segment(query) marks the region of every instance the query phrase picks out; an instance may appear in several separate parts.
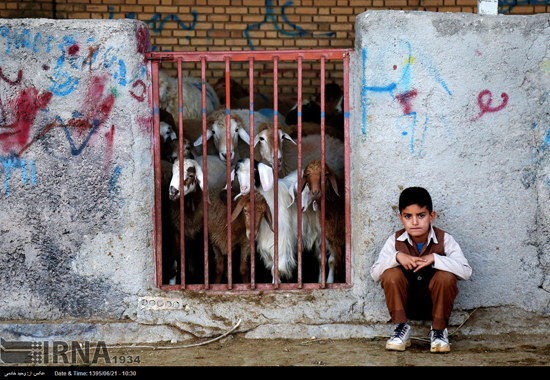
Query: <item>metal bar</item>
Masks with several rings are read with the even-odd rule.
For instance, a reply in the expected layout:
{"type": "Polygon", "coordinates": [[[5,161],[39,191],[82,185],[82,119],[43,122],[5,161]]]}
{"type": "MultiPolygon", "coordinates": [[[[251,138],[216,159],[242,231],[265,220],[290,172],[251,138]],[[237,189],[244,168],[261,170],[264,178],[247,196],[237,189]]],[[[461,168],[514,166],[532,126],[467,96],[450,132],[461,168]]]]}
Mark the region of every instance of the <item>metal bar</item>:
{"type": "MultiPolygon", "coordinates": [[[[275,53],[280,61],[294,61],[299,55],[305,60],[318,60],[321,56],[325,56],[328,60],[342,60],[345,52],[352,49],[311,49],[306,50],[277,50],[275,53]]],[[[161,60],[165,62],[172,62],[176,59],[181,56],[184,62],[198,62],[201,58],[205,58],[210,62],[224,62],[224,57],[228,52],[195,51],[197,52],[156,52],[150,53],[146,56],[152,60],[161,60]]],[[[256,62],[265,61],[273,61],[274,52],[270,51],[233,51],[229,53],[233,62],[247,62],[252,56],[256,62]]]]}
{"type": "Polygon", "coordinates": [[[149,88],[149,94],[153,109],[153,134],[152,138],[154,147],[154,170],[155,198],[156,200],[154,209],[155,231],[154,237],[156,270],[156,277],[155,282],[159,288],[162,284],[163,277],[162,264],[163,253],[162,224],[162,196],[161,192],[162,188],[162,180],[160,156],[160,143],[159,139],[160,135],[159,110],[158,62],[151,62],[148,66],[148,70],[151,72],[152,82],[151,88],[149,88]]]}
{"type": "Polygon", "coordinates": [[[186,280],[185,277],[185,267],[186,269],[185,260],[185,228],[184,221],[185,217],[184,198],[184,170],[183,172],[184,164],[184,152],[183,145],[184,136],[183,123],[182,106],[183,102],[182,95],[182,79],[181,75],[182,65],[181,59],[178,59],[177,63],[178,77],[178,127],[179,131],[178,146],[179,151],[180,193],[180,281],[181,289],[185,289],[186,280]]]}
{"type": "Polygon", "coordinates": [[[254,96],[254,58],[250,56],[249,61],[249,105],[250,117],[249,121],[250,129],[249,127],[250,139],[250,192],[250,238],[250,285],[251,289],[255,289],[256,285],[255,278],[255,214],[254,176],[254,128],[254,104],[253,100],[254,96]]]}
{"type": "Polygon", "coordinates": [[[351,149],[350,142],[349,119],[349,76],[350,52],[344,56],[343,78],[344,96],[344,134],[345,166],[345,214],[346,236],[345,258],[346,280],[346,284],[352,286],[352,280],[351,272],[352,268],[351,253],[351,233],[352,229],[351,220],[351,186],[350,165],[351,149]]]}
{"type": "Polygon", "coordinates": [[[278,216],[278,146],[279,142],[278,135],[278,124],[277,109],[278,97],[277,99],[278,91],[278,56],[273,56],[273,92],[274,98],[273,102],[274,116],[274,157],[273,161],[274,167],[273,166],[274,176],[274,188],[273,186],[274,195],[274,261],[273,280],[276,288],[279,284],[278,257],[278,216]]]}
{"type": "Polygon", "coordinates": [[[303,288],[303,278],[302,274],[303,270],[302,266],[303,262],[302,247],[302,195],[301,197],[302,189],[302,114],[301,116],[302,108],[302,90],[303,80],[302,75],[303,66],[302,57],[298,57],[297,69],[298,71],[298,101],[297,105],[298,123],[297,131],[298,149],[298,165],[297,163],[298,171],[297,180],[298,184],[297,200],[297,205],[298,209],[297,218],[298,234],[297,238],[298,268],[298,288],[303,288]]]}
{"type": "Polygon", "coordinates": [[[325,208],[326,202],[325,198],[326,194],[325,175],[325,116],[325,59],[322,55],[321,60],[321,70],[320,77],[321,81],[320,86],[320,94],[321,120],[321,193],[321,252],[321,271],[322,275],[321,282],[323,289],[326,285],[326,260],[325,217],[325,208]]]}
{"type": "Polygon", "coordinates": [[[203,200],[204,220],[203,218],[204,234],[203,238],[204,240],[204,280],[205,288],[209,289],[209,279],[208,240],[208,225],[207,221],[208,215],[208,182],[207,159],[207,145],[206,130],[207,128],[206,115],[206,58],[202,56],[200,60],[201,64],[201,79],[202,85],[201,89],[202,99],[202,116],[203,148],[203,200]]]}
{"type": "Polygon", "coordinates": [[[228,248],[227,255],[228,289],[231,289],[233,281],[232,272],[232,256],[231,243],[232,235],[231,212],[231,184],[230,186],[231,178],[231,140],[230,113],[230,97],[228,94],[230,90],[230,59],[227,55],[225,58],[225,70],[226,92],[226,151],[227,167],[226,172],[227,194],[227,244],[228,248]]]}
{"type": "MultiPolygon", "coordinates": [[[[149,94],[153,109],[155,192],[156,201],[154,211],[155,228],[154,241],[155,247],[156,277],[155,282],[160,289],[167,290],[182,289],[213,292],[237,291],[246,292],[315,289],[336,289],[349,288],[351,284],[351,195],[350,172],[349,89],[349,66],[352,49],[327,49],[329,50],[241,52],[157,52],[149,54],[152,83],[149,94]],[[302,208],[301,189],[303,185],[301,172],[298,173],[298,254],[298,278],[296,283],[278,283],[279,272],[278,265],[278,160],[274,159],[274,223],[275,237],[273,274],[275,281],[271,284],[256,284],[254,220],[251,227],[250,284],[233,283],[231,259],[231,251],[228,252],[228,284],[210,284],[208,274],[209,270],[208,254],[207,169],[206,150],[204,145],[203,166],[204,245],[205,284],[187,284],[185,279],[184,210],[182,210],[181,235],[181,285],[162,285],[162,208],[160,150],[159,138],[160,134],[158,73],[160,61],[167,62],[176,62],[178,66],[178,124],[180,136],[183,136],[182,92],[181,90],[182,62],[201,62],[203,141],[206,141],[206,94],[206,62],[225,62],[226,82],[226,137],[230,142],[230,62],[249,61],[249,75],[250,141],[254,141],[254,63],[260,61],[272,61],[274,78],[274,149],[276,156],[279,148],[278,123],[278,80],[279,62],[284,61],[298,60],[298,167],[302,168],[302,103],[303,91],[302,76],[304,59],[321,61],[321,162],[325,165],[325,132],[326,127],[325,106],[325,92],[326,60],[343,60],[344,102],[345,197],[345,214],[346,232],[345,264],[346,278],[344,283],[325,283],[326,266],[325,219],[325,201],[326,179],[323,170],[321,181],[322,200],[321,209],[322,281],[318,283],[303,283],[302,228],[302,208]]],[[[253,164],[254,158],[254,144],[250,143],[251,175],[250,182],[254,182],[253,164]]],[[[181,170],[182,174],[179,180],[183,181],[183,139],[180,139],[179,149],[181,170]]],[[[227,144],[228,168],[228,189],[230,184],[230,146],[227,144]]],[[[231,246],[231,222],[228,214],[228,246],[231,246]]],[[[254,211],[254,191],[252,186],[250,195],[252,216],[254,211]]],[[[228,212],[231,208],[231,194],[228,190],[228,212]]]]}

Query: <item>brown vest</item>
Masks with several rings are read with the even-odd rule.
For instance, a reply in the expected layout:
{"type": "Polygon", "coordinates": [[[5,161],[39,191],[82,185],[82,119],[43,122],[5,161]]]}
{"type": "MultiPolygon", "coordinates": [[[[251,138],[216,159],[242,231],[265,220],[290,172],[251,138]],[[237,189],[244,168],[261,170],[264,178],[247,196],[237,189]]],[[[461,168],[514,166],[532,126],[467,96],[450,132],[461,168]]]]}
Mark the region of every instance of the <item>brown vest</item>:
{"type": "MultiPolygon", "coordinates": [[[[433,226],[433,229],[438,242],[437,244],[432,240],[425,243],[422,249],[422,252],[418,252],[416,244],[410,245],[408,240],[402,241],[396,239],[405,232],[405,228],[396,232],[395,249],[412,256],[423,256],[431,253],[445,256],[444,247],[444,237],[445,231],[439,229],[433,226]]],[[[422,269],[415,273],[411,270],[406,270],[402,267],[404,273],[413,289],[426,289],[432,277],[436,270],[430,266],[422,269]]]]}
{"type": "Polygon", "coordinates": [[[403,241],[397,240],[398,237],[402,235],[405,231],[405,229],[400,229],[402,230],[396,232],[395,248],[399,251],[414,256],[423,256],[431,253],[440,255],[445,256],[444,247],[444,237],[445,231],[439,229],[435,227],[433,228],[438,244],[435,244],[432,239],[428,245],[428,241],[423,247],[422,252],[418,252],[416,245],[415,243],[411,246],[407,240],[403,241]]]}

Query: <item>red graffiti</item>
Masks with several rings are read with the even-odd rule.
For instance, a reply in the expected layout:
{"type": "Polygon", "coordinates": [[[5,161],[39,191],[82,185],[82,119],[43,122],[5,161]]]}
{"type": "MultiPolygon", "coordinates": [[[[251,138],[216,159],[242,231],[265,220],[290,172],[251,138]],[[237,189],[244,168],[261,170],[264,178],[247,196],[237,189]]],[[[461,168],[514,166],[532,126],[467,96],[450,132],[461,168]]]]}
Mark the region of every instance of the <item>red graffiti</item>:
{"type": "Polygon", "coordinates": [[[509,97],[506,93],[501,93],[502,103],[496,107],[492,107],[492,93],[488,90],[483,90],[478,96],[478,105],[481,111],[480,114],[473,120],[477,120],[486,113],[491,113],[499,111],[503,109],[507,104],[509,97]],[[484,98],[489,97],[485,103],[484,98]]]}
{"type": "Polygon", "coordinates": [[[105,133],[106,141],[106,147],[105,160],[106,162],[110,162],[113,154],[113,147],[114,139],[115,129],[114,125],[112,125],[109,131],[105,133]]]}
{"type": "Polygon", "coordinates": [[[396,95],[396,98],[399,102],[404,108],[404,114],[410,114],[412,110],[411,107],[410,101],[417,96],[417,92],[414,90],[412,91],[406,92],[402,94],[398,95],[396,95]]]}
{"type": "MultiPolygon", "coordinates": [[[[88,131],[85,137],[85,143],[78,148],[74,147],[74,154],[79,154],[89,139],[102,124],[106,121],[110,114],[115,100],[114,94],[109,93],[104,96],[105,84],[107,78],[103,78],[94,76],[88,89],[84,110],[80,113],[78,117],[73,118],[64,123],[59,118],[50,123],[37,135],[28,143],[23,147],[17,155],[19,156],[38,140],[53,128],[58,127],[73,127],[82,132],[86,130],[88,131]]],[[[114,134],[114,125],[109,133],[112,133],[106,137],[110,140],[114,134]]],[[[73,137],[71,133],[68,138],[70,144],[73,144],[73,137]]],[[[112,140],[107,142],[112,144],[112,140]]]]}
{"type": "Polygon", "coordinates": [[[13,104],[11,104],[7,113],[15,115],[13,123],[6,125],[1,125],[2,129],[6,129],[9,131],[0,132],[0,139],[4,152],[8,152],[14,148],[20,148],[27,143],[30,131],[39,110],[46,108],[53,95],[50,91],[39,95],[37,88],[31,87],[21,91],[13,104]]]}
{"type": "Polygon", "coordinates": [[[144,55],[149,52],[151,48],[150,41],[150,36],[148,28],[143,26],[140,26],[137,31],[136,33],[137,45],[137,52],[144,55]]]}
{"type": "Polygon", "coordinates": [[[79,47],[76,43],[75,45],[70,46],[68,49],[68,54],[72,56],[77,54],[78,53],[80,48],[79,47]]]}
{"type": "Polygon", "coordinates": [[[133,97],[140,102],[143,102],[145,99],[146,87],[145,83],[141,80],[137,80],[133,85],[132,87],[134,88],[139,85],[140,86],[142,87],[141,95],[138,95],[133,92],[134,91],[129,91],[132,97],[133,97]]]}
{"type": "Polygon", "coordinates": [[[22,70],[19,70],[17,75],[17,79],[13,81],[13,80],[8,79],[4,74],[1,67],[0,68],[0,78],[10,85],[16,85],[20,83],[22,79],[22,70]]]}

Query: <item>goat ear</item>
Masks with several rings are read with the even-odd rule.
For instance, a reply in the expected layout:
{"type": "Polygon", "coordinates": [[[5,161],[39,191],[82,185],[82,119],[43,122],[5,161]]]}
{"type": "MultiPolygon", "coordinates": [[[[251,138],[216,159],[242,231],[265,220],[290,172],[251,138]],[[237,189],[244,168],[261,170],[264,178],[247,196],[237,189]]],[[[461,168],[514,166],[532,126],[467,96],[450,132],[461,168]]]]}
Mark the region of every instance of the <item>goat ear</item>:
{"type": "Polygon", "coordinates": [[[287,207],[288,209],[294,203],[295,199],[295,195],[297,192],[297,181],[290,187],[288,192],[291,198],[291,201],[287,207]]]}
{"type": "MultiPolygon", "coordinates": [[[[202,135],[198,137],[193,144],[194,146],[198,146],[203,144],[203,140],[202,135]]],[[[212,137],[212,133],[211,130],[207,130],[206,133],[206,138],[207,140],[211,138],[212,137]]]]}
{"type": "Polygon", "coordinates": [[[272,232],[274,232],[273,221],[273,220],[270,208],[268,207],[266,207],[266,212],[264,213],[264,217],[268,223],[269,226],[272,232]]]}
{"type": "Polygon", "coordinates": [[[241,212],[242,211],[245,198],[241,198],[237,203],[234,210],[233,209],[231,220],[232,222],[235,221],[241,212]]]}
{"type": "MultiPolygon", "coordinates": [[[[309,188],[306,183],[302,192],[302,210],[305,211],[306,211],[310,204],[315,203],[312,200],[309,188]]],[[[314,211],[316,211],[315,207],[314,206],[314,211]]]]}
{"type": "Polygon", "coordinates": [[[203,175],[202,168],[197,164],[194,165],[196,169],[196,177],[198,181],[199,186],[203,191],[203,175]]]}
{"type": "Polygon", "coordinates": [[[282,135],[282,139],[285,139],[290,141],[296,145],[298,144],[286,133],[283,133],[282,135]]]}
{"type": "Polygon", "coordinates": [[[254,138],[254,146],[256,146],[259,141],[259,137],[257,134],[254,138]]]}
{"type": "Polygon", "coordinates": [[[338,192],[338,187],[335,175],[334,173],[330,173],[328,176],[328,177],[333,188],[337,196],[340,196],[338,192]]]}
{"type": "Polygon", "coordinates": [[[245,142],[249,145],[250,145],[250,137],[249,135],[244,128],[238,128],[238,136],[245,142]]]}
{"type": "Polygon", "coordinates": [[[263,191],[270,191],[273,186],[274,182],[273,175],[273,171],[271,167],[262,163],[258,163],[258,172],[260,177],[260,181],[262,186],[263,191]]]}

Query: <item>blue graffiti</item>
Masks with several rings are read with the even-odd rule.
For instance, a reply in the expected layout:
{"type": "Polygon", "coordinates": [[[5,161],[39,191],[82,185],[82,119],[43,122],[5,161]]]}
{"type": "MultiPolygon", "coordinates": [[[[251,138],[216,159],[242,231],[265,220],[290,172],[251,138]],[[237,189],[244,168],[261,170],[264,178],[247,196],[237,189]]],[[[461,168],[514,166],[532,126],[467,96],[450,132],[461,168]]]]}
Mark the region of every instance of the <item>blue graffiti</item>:
{"type": "Polygon", "coordinates": [[[259,23],[247,26],[243,33],[247,39],[249,47],[254,51],[254,47],[250,38],[249,31],[258,29],[259,30],[261,26],[267,23],[272,23],[276,31],[285,36],[298,37],[307,36],[309,35],[315,37],[332,37],[336,34],[334,32],[322,33],[313,33],[305,30],[295,24],[291,23],[285,13],[286,8],[295,4],[291,1],[287,1],[281,8],[281,16],[284,22],[284,24],[296,31],[288,31],[283,29],[283,25],[278,24],[277,17],[274,12],[274,8],[272,5],[272,0],[265,0],[266,12],[264,19],[259,23]]]}
{"type": "MultiPolygon", "coordinates": [[[[195,30],[198,18],[198,13],[194,10],[190,12],[192,16],[192,20],[188,25],[183,21],[175,14],[172,14],[162,17],[162,15],[158,13],[154,15],[151,19],[143,21],[145,23],[149,26],[150,30],[154,33],[159,34],[163,31],[166,23],[170,21],[175,21],[179,27],[185,30],[195,30]]],[[[114,19],[114,8],[110,6],[108,7],[109,13],[109,19],[114,19]]],[[[129,13],[124,16],[124,18],[129,19],[136,19],[136,13],[129,13]]],[[[153,51],[157,50],[157,46],[153,46],[152,49],[153,51]]],[[[192,39],[188,36],[184,37],[188,40],[192,39]]]]}
{"type": "Polygon", "coordinates": [[[108,190],[110,194],[113,190],[115,190],[116,185],[121,174],[122,169],[120,166],[116,166],[111,177],[109,181],[109,188],[108,190]]]}
{"type": "MultiPolygon", "coordinates": [[[[415,140],[418,117],[417,113],[411,109],[409,102],[413,95],[416,96],[416,92],[412,90],[412,75],[413,63],[415,59],[412,54],[412,48],[409,42],[405,42],[406,52],[406,58],[397,79],[393,81],[385,78],[385,71],[381,71],[383,78],[380,84],[374,85],[368,82],[367,75],[365,70],[369,67],[369,56],[366,48],[362,48],[362,65],[363,69],[361,97],[362,107],[362,118],[361,133],[364,139],[368,132],[368,127],[369,93],[373,93],[382,95],[386,94],[390,96],[392,101],[399,100],[405,109],[404,113],[398,116],[395,123],[402,136],[409,136],[411,154],[416,154],[421,155],[424,147],[425,139],[428,129],[429,116],[425,116],[421,133],[420,144],[419,149],[415,149],[415,140]]],[[[452,93],[438,70],[431,63],[423,61],[421,66],[443,89],[448,95],[452,96],[452,93]]],[[[444,115],[441,115],[441,119],[448,134],[450,134],[444,115]]],[[[394,65],[395,71],[398,65],[394,65]]]]}
{"type": "Polygon", "coordinates": [[[511,12],[516,6],[529,5],[550,5],[550,0],[499,0],[498,7],[499,13],[503,13],[503,14],[511,12]]]}
{"type": "MultiPolygon", "coordinates": [[[[64,71],[64,67],[66,59],[65,47],[73,46],[77,43],[74,37],[69,35],[63,37],[63,42],[57,45],[61,51],[61,54],[58,58],[54,70],[54,74],[51,80],[53,83],[50,89],[52,93],[58,96],[63,96],[70,93],[78,86],[79,82],[78,78],[73,78],[68,72],[64,71]]],[[[74,59],[70,59],[70,63],[73,68],[75,64],[74,59]]]]}
{"type": "MultiPolygon", "coordinates": [[[[4,171],[4,190],[5,196],[10,196],[10,182],[12,175],[15,171],[21,170],[21,176],[22,182],[26,184],[29,180],[27,174],[27,164],[25,160],[21,159],[14,155],[6,156],[0,156],[0,163],[3,167],[4,171]]],[[[31,184],[36,184],[36,175],[34,161],[29,159],[30,181],[31,184]]]]}
{"type": "MultiPolygon", "coordinates": [[[[87,55],[77,54],[81,49],[73,35],[63,36],[63,42],[59,43],[58,47],[61,53],[57,59],[53,75],[49,78],[52,83],[50,89],[55,96],[65,96],[71,93],[78,88],[80,81],[77,76],[70,75],[75,72],[79,73],[87,66],[92,66],[96,61],[99,55],[99,45],[95,45],[95,38],[90,38],[85,42],[88,44],[87,55]],[[68,54],[68,49],[77,49],[72,54],[68,54]]],[[[124,46],[119,46],[115,48],[108,46],[103,54],[103,67],[109,70],[113,79],[117,80],[119,85],[124,86],[128,85],[127,72],[125,61],[119,55],[124,46]]]]}
{"type": "Polygon", "coordinates": [[[33,52],[38,52],[38,47],[46,45],[46,52],[50,52],[51,48],[51,42],[55,40],[53,36],[49,35],[46,39],[45,43],[41,33],[37,32],[34,36],[34,38],[31,37],[31,32],[27,29],[22,30],[18,36],[17,31],[13,30],[11,35],[9,29],[5,26],[0,27],[0,28],[0,37],[5,38],[6,44],[6,49],[5,54],[10,54],[12,47],[19,49],[23,48],[32,49],[33,52]]]}

